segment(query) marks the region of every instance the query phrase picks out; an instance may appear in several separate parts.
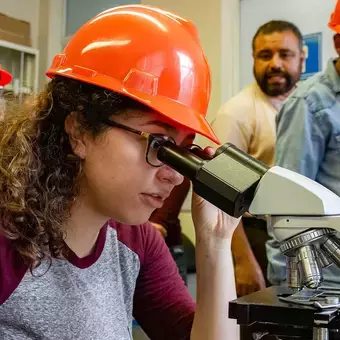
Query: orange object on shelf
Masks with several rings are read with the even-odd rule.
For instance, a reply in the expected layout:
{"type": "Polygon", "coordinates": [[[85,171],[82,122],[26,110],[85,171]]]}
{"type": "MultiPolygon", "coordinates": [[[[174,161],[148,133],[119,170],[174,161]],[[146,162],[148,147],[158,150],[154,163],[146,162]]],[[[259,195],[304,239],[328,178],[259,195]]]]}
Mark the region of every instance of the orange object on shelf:
{"type": "Polygon", "coordinates": [[[12,80],[12,75],[8,72],[3,69],[2,68],[0,64],[0,86],[5,86],[11,82],[12,80]]]}

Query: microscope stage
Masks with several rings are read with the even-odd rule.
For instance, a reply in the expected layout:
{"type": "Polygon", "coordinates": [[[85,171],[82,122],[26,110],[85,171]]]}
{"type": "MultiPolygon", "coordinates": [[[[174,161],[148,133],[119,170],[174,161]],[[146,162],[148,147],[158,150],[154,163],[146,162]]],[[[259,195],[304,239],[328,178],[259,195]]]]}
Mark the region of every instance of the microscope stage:
{"type": "MultiPolygon", "coordinates": [[[[229,317],[237,320],[238,324],[245,325],[250,325],[254,323],[260,323],[283,324],[291,326],[304,327],[311,327],[315,326],[314,321],[317,315],[317,319],[326,323],[330,322],[334,316],[327,313],[323,313],[323,310],[307,305],[301,305],[280,300],[279,297],[288,297],[293,294],[292,290],[287,287],[281,286],[273,286],[243,297],[242,297],[230,302],[229,307],[229,317]]],[[[330,325],[337,320],[339,321],[337,317],[336,320],[333,320],[330,325]]]]}

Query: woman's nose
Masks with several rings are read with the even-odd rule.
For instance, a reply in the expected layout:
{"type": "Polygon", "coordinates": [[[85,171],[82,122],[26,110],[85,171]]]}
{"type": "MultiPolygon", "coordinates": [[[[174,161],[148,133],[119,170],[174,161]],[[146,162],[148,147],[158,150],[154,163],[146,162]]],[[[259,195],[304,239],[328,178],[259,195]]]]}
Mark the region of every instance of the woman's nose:
{"type": "Polygon", "coordinates": [[[182,175],[173,169],[166,165],[163,165],[160,169],[159,167],[158,177],[161,181],[166,182],[168,182],[175,186],[179,185],[183,182],[184,178],[182,175]]]}

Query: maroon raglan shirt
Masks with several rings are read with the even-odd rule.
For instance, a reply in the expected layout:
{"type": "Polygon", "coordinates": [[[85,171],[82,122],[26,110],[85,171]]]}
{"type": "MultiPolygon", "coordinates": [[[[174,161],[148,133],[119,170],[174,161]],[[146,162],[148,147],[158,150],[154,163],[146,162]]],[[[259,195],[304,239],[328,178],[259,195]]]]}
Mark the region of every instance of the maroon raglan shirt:
{"type": "Polygon", "coordinates": [[[85,258],[79,258],[71,251],[68,260],[52,259],[51,264],[46,260],[31,274],[11,245],[11,241],[0,235],[0,340],[62,339],[111,340],[132,340],[131,329],[133,315],[151,339],[174,340],[189,339],[194,315],[195,305],[179,274],[176,266],[164,241],[157,230],[149,223],[138,226],[131,226],[110,221],[100,231],[94,251],[85,258]]]}

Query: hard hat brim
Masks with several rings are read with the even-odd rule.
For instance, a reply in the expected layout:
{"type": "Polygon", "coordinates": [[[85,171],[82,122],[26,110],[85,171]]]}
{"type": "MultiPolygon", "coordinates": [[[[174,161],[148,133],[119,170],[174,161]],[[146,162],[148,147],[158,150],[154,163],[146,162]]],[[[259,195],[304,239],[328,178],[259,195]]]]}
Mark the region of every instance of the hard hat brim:
{"type": "Polygon", "coordinates": [[[328,27],[337,33],[339,33],[340,35],[340,25],[337,25],[330,22],[328,25],[328,27]]]}

